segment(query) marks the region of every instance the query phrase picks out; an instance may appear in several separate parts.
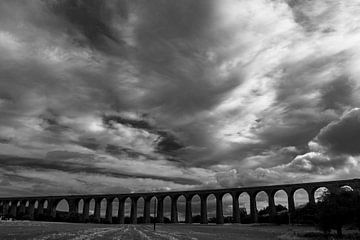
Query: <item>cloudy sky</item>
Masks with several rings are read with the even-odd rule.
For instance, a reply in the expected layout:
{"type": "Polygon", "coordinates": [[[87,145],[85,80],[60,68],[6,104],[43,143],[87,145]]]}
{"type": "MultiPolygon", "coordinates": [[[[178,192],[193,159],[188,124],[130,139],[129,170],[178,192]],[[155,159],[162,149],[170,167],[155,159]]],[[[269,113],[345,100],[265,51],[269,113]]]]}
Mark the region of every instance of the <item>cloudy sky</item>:
{"type": "Polygon", "coordinates": [[[356,0],[320,0],[316,1],[276,0],[167,1],[77,0],[21,1],[0,1],[0,196],[27,195],[127,192],[218,188],[355,178],[360,174],[360,76],[360,3],[356,0]]]}

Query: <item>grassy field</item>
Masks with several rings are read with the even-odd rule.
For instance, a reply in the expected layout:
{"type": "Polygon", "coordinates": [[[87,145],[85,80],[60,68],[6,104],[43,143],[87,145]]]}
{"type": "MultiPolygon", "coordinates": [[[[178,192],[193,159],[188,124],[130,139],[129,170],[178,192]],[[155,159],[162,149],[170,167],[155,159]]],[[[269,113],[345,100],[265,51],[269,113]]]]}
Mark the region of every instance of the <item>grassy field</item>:
{"type": "Polygon", "coordinates": [[[203,225],[195,224],[191,225],[179,224],[175,225],[167,224],[157,225],[156,231],[153,231],[153,225],[114,225],[92,224],[59,223],[43,222],[17,221],[12,222],[0,222],[0,240],[14,239],[49,240],[57,239],[62,240],[68,239],[77,240],[94,239],[115,240],[119,239],[128,240],[134,239],[139,240],[161,239],[182,240],[200,240],[231,239],[246,240],[301,239],[296,237],[296,232],[314,232],[315,230],[310,227],[301,227],[299,226],[293,227],[285,225],[281,226],[263,225],[243,225],[239,224],[227,225],[203,225]]]}

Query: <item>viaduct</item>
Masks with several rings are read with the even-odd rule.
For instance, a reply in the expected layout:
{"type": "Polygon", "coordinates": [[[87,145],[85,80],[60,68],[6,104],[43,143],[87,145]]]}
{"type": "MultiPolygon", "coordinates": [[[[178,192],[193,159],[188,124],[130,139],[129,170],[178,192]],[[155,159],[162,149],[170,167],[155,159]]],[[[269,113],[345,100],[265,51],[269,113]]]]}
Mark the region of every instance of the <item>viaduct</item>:
{"type": "MultiPolygon", "coordinates": [[[[287,194],[288,202],[288,211],[290,214],[295,210],[294,193],[299,189],[304,189],[308,194],[310,204],[315,204],[315,191],[321,187],[325,187],[331,192],[346,186],[350,187],[354,190],[360,190],[360,179],[352,179],[348,180],[344,180],[321,182],[314,182],[266,186],[248,187],[207,190],[180,191],[168,192],[134,193],[124,194],[108,194],[86,195],[48,196],[24,197],[12,197],[0,198],[0,216],[5,216],[20,219],[38,220],[38,216],[45,215],[49,220],[57,218],[56,208],[60,201],[65,199],[69,206],[68,216],[78,216],[79,202],[83,201],[82,217],[75,221],[88,222],[90,217],[89,210],[91,200],[95,200],[95,206],[93,216],[90,216],[94,222],[101,222],[112,223],[114,217],[122,225],[125,221],[125,200],[131,199],[130,224],[137,224],[137,203],[140,198],[144,199],[143,220],[146,223],[150,223],[150,202],[152,198],[157,198],[157,222],[164,223],[164,199],[169,196],[171,200],[171,223],[179,223],[178,217],[177,200],[182,196],[186,198],[185,215],[185,223],[192,223],[192,200],[195,195],[199,196],[200,200],[200,208],[201,224],[208,224],[207,209],[207,200],[209,195],[214,195],[216,199],[216,224],[224,224],[223,207],[222,203],[224,194],[230,194],[232,198],[232,220],[235,224],[240,222],[239,195],[246,192],[250,198],[250,214],[252,222],[257,222],[257,214],[256,197],[258,193],[263,191],[267,194],[270,211],[269,217],[271,219],[276,216],[275,202],[274,197],[277,191],[283,190],[287,194]],[[101,219],[100,215],[101,209],[101,202],[106,199],[106,212],[105,219],[101,219]],[[113,201],[117,198],[119,203],[117,216],[113,216],[113,201]]],[[[66,218],[69,222],[71,218],[66,218]]]]}

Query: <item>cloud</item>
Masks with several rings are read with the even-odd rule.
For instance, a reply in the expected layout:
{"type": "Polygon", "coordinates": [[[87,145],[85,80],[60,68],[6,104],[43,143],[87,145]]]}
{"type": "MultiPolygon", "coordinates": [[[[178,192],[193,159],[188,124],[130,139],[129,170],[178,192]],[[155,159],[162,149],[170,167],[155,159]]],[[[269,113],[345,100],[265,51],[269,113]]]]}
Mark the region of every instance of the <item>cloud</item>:
{"type": "Polygon", "coordinates": [[[91,191],[90,184],[98,191],[115,187],[115,182],[125,181],[122,188],[127,190],[152,189],[183,189],[249,185],[351,177],[357,173],[349,169],[357,162],[356,136],[360,81],[358,67],[360,60],[359,2],[349,0],[342,4],[337,1],[247,1],[243,0],[203,1],[186,0],[174,3],[166,1],[80,1],[36,1],[1,1],[0,7],[0,151],[3,155],[0,170],[10,170],[11,174],[1,176],[12,185],[1,192],[32,194],[21,185],[27,181],[51,192],[60,191],[59,184],[63,180],[69,192],[79,188],[91,191]],[[44,179],[51,176],[54,182],[47,187],[44,179]],[[90,180],[95,176],[103,180],[104,184],[90,180]]]}
{"type": "Polygon", "coordinates": [[[355,108],[350,111],[346,113],[338,120],[332,122],[321,130],[316,139],[318,143],[326,147],[331,151],[332,151],[344,154],[356,155],[360,154],[360,151],[357,143],[360,139],[360,109],[355,108]]]}
{"type": "Polygon", "coordinates": [[[291,162],[285,165],[279,166],[285,171],[292,172],[296,172],[296,173],[300,172],[320,174],[329,174],[335,171],[335,168],[342,167],[345,158],[337,157],[337,159],[333,159],[330,157],[318,152],[310,152],[305,154],[296,156],[291,162]]]}

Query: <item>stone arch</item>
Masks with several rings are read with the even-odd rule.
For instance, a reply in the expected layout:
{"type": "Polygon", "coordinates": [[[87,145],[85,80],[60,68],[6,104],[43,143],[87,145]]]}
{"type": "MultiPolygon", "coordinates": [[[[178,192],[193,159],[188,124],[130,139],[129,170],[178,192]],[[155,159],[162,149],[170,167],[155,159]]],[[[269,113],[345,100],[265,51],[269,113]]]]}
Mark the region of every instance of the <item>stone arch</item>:
{"type": "Polygon", "coordinates": [[[130,224],[131,210],[131,199],[130,197],[126,197],[124,200],[124,220],[126,224],[130,224]]]}
{"type": "Polygon", "coordinates": [[[241,192],[243,193],[240,193],[238,198],[239,202],[240,218],[242,223],[244,223],[245,217],[250,214],[250,197],[249,193],[245,192],[241,192]]]}
{"type": "Polygon", "coordinates": [[[84,199],[81,198],[78,202],[77,204],[78,208],[77,211],[78,209],[77,213],[79,214],[83,214],[84,203],[84,199]]]}
{"type": "Polygon", "coordinates": [[[138,223],[143,223],[145,222],[144,217],[144,209],[145,201],[143,197],[139,197],[137,200],[137,215],[138,223]]]}
{"type": "Polygon", "coordinates": [[[116,219],[113,220],[114,223],[118,223],[118,221],[119,215],[118,217],[119,211],[119,198],[117,197],[115,197],[112,202],[112,217],[116,219]]]}
{"type": "Polygon", "coordinates": [[[30,201],[28,200],[26,200],[25,205],[26,208],[29,207],[30,201]]]}
{"type": "Polygon", "coordinates": [[[171,202],[172,200],[170,195],[168,195],[163,198],[164,209],[163,207],[164,224],[165,223],[170,223],[171,221],[171,202]]]}
{"type": "Polygon", "coordinates": [[[103,197],[100,202],[100,217],[101,219],[105,219],[106,213],[107,203],[107,199],[104,197],[103,197]]]}
{"type": "Polygon", "coordinates": [[[70,212],[69,211],[69,203],[67,199],[64,198],[60,199],[60,200],[56,202],[56,211],[70,212]]]}
{"type": "Polygon", "coordinates": [[[293,196],[295,208],[298,208],[303,206],[309,203],[309,195],[307,191],[303,188],[301,187],[294,190],[292,196],[293,196]]]}
{"type": "Polygon", "coordinates": [[[354,188],[349,185],[341,185],[340,188],[341,190],[350,191],[354,191],[354,188]]]}
{"type": "Polygon", "coordinates": [[[207,214],[207,220],[211,223],[216,223],[216,198],[215,194],[211,193],[206,196],[207,208],[206,210],[207,214]]]}
{"type": "Polygon", "coordinates": [[[197,194],[196,194],[191,197],[191,210],[192,214],[191,218],[193,223],[200,223],[201,217],[201,213],[200,209],[201,201],[200,196],[197,194]]]}
{"type": "Polygon", "coordinates": [[[17,214],[17,210],[19,201],[17,200],[11,200],[10,203],[10,217],[15,218],[16,218],[17,214]]]}
{"type": "Polygon", "coordinates": [[[150,196],[149,199],[150,205],[149,207],[150,211],[149,215],[150,213],[150,222],[154,222],[157,216],[157,198],[154,196],[150,196]]]}
{"type": "Polygon", "coordinates": [[[181,224],[181,222],[185,222],[186,210],[186,197],[184,195],[180,195],[177,199],[177,203],[175,204],[177,204],[178,216],[178,220],[181,224]]]}
{"type": "Polygon", "coordinates": [[[90,222],[94,222],[95,206],[96,203],[94,202],[97,201],[93,198],[92,197],[89,201],[89,218],[90,222]]]}
{"type": "Polygon", "coordinates": [[[39,205],[39,200],[35,200],[34,204],[34,208],[37,209],[38,209],[39,205]]]}
{"type": "Polygon", "coordinates": [[[317,187],[313,189],[311,193],[312,194],[313,194],[315,202],[318,202],[322,195],[330,191],[329,190],[327,187],[317,187]]]}
{"type": "Polygon", "coordinates": [[[68,218],[69,217],[69,213],[70,205],[67,199],[63,198],[54,203],[54,209],[50,209],[51,213],[51,216],[61,220],[64,220],[68,218]]]}
{"type": "Polygon", "coordinates": [[[49,201],[48,200],[44,200],[43,204],[43,208],[48,210],[49,206],[49,201]]]}
{"type": "Polygon", "coordinates": [[[229,193],[224,193],[222,197],[222,207],[223,211],[224,223],[228,223],[233,222],[233,218],[232,220],[233,214],[233,196],[229,193]]]}
{"type": "Polygon", "coordinates": [[[269,196],[267,192],[263,191],[258,191],[255,196],[257,211],[260,213],[266,209],[269,208],[269,196]]]}
{"type": "Polygon", "coordinates": [[[277,190],[276,190],[273,195],[275,206],[276,206],[280,205],[285,207],[288,211],[289,210],[288,195],[285,190],[281,189],[277,190]]]}

